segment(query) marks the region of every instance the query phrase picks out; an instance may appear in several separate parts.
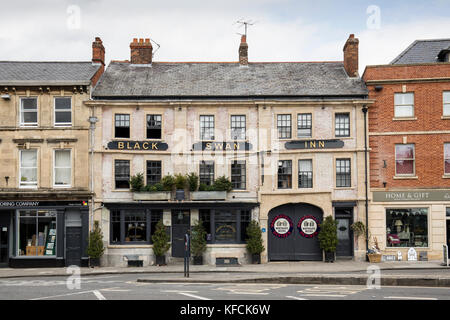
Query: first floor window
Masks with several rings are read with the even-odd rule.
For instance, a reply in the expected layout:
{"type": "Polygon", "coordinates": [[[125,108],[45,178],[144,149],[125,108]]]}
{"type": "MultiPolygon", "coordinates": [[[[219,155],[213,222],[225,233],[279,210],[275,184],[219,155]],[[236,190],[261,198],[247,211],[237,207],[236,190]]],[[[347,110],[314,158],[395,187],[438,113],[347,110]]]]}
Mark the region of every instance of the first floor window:
{"type": "Polygon", "coordinates": [[[130,138],[130,115],[128,114],[116,114],[115,117],[115,138],[130,138]]]}
{"type": "Polygon", "coordinates": [[[21,98],[20,115],[20,125],[23,126],[37,126],[38,124],[38,113],[37,98],[21,98]]]}
{"type": "Polygon", "coordinates": [[[414,144],[400,144],[395,146],[396,175],[414,175],[415,169],[415,159],[414,144]]]}
{"type": "Polygon", "coordinates": [[[55,115],[54,113],[55,121],[54,119],[55,126],[70,126],[72,122],[72,106],[71,108],[72,101],[70,97],[56,97],[54,103],[55,111],[55,115]]]}
{"type": "Polygon", "coordinates": [[[151,237],[155,231],[157,222],[162,219],[163,214],[163,210],[139,210],[128,209],[124,210],[111,210],[110,243],[113,244],[122,244],[145,243],[151,243],[151,237]]]}
{"type": "Polygon", "coordinates": [[[232,188],[238,190],[245,190],[246,188],[246,162],[244,161],[233,161],[231,165],[231,176],[232,188]]]}
{"type": "Polygon", "coordinates": [[[161,171],[162,173],[161,166],[161,161],[147,161],[147,185],[154,185],[160,182],[161,180],[161,171]]]}
{"type": "Polygon", "coordinates": [[[20,187],[37,187],[37,155],[38,151],[35,149],[28,150],[20,150],[20,187]]]}
{"type": "Polygon", "coordinates": [[[118,189],[129,189],[130,187],[130,161],[128,160],[115,160],[115,188],[118,189]]]}
{"type": "Polygon", "coordinates": [[[414,117],[414,93],[395,93],[394,96],[394,117],[414,117]]]}
{"type": "Polygon", "coordinates": [[[336,187],[351,187],[351,163],[350,159],[336,159],[336,187]]]}
{"type": "Polygon", "coordinates": [[[200,118],[200,140],[203,140],[210,141],[215,139],[214,134],[214,126],[215,128],[214,120],[214,116],[212,115],[201,115],[200,118]]]}
{"type": "Polygon", "coordinates": [[[290,160],[280,160],[278,164],[278,189],[288,189],[292,188],[292,161],[290,160]]]}
{"type": "Polygon", "coordinates": [[[54,185],[62,187],[70,187],[71,183],[71,150],[55,150],[54,161],[54,185]]]}
{"type": "Polygon", "coordinates": [[[446,116],[450,116],[450,91],[447,91],[443,92],[443,115],[446,116]]]}
{"type": "Polygon", "coordinates": [[[246,138],[246,116],[244,115],[232,115],[231,118],[231,139],[234,140],[245,140],[246,138]]]}
{"type": "Polygon", "coordinates": [[[338,137],[349,137],[350,135],[350,117],[349,113],[337,113],[335,116],[335,136],[338,137]]]}
{"type": "Polygon", "coordinates": [[[18,256],[52,256],[56,255],[56,233],[57,229],[56,218],[56,211],[48,210],[20,210],[17,215],[18,235],[18,256]]]}
{"type": "Polygon", "coordinates": [[[308,113],[309,114],[298,114],[297,129],[297,137],[300,138],[308,138],[312,136],[312,114],[308,113]]]}
{"type": "Polygon", "coordinates": [[[299,172],[298,179],[298,187],[301,188],[312,188],[313,186],[313,177],[312,160],[299,160],[298,168],[299,172]]]}
{"type": "Polygon", "coordinates": [[[277,115],[277,122],[278,138],[281,139],[290,139],[291,137],[291,132],[292,128],[291,121],[291,115],[289,114],[284,114],[280,115],[277,115]]]}
{"type": "Polygon", "coordinates": [[[212,161],[203,161],[200,163],[199,174],[199,180],[200,184],[203,184],[209,186],[213,184],[214,182],[214,162],[212,161]]]}
{"type": "Polygon", "coordinates": [[[386,209],[386,227],[387,247],[428,247],[428,209],[424,208],[399,208],[397,209],[386,209]]]}
{"type": "Polygon", "coordinates": [[[162,125],[162,116],[160,115],[147,115],[147,139],[161,139],[162,133],[161,135],[162,125]]]}
{"type": "Polygon", "coordinates": [[[445,143],[444,146],[444,172],[446,175],[450,175],[450,143],[445,143]]]}

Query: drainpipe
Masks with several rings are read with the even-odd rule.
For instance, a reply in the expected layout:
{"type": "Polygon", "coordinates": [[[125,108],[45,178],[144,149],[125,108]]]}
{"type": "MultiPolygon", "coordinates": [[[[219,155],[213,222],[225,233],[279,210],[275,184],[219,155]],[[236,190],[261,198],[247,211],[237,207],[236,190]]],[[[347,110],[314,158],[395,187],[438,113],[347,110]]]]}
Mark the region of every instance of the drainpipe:
{"type": "Polygon", "coordinates": [[[98,118],[94,116],[94,107],[92,107],[91,112],[91,116],[89,117],[90,127],[90,182],[90,191],[92,195],[91,202],[91,209],[90,226],[90,230],[93,230],[94,222],[94,203],[95,199],[94,192],[94,149],[95,135],[94,137],[95,129],[96,125],[95,127],[96,122],[98,122],[98,118]]]}
{"type": "MultiPolygon", "coordinates": [[[[367,254],[368,246],[368,234],[369,230],[368,221],[368,165],[367,160],[368,156],[367,151],[368,153],[367,140],[367,113],[368,109],[366,105],[364,105],[362,109],[362,111],[364,114],[364,143],[365,165],[365,205],[366,227],[366,252],[367,254]]],[[[365,257],[368,262],[368,258],[366,253],[365,257]]]]}

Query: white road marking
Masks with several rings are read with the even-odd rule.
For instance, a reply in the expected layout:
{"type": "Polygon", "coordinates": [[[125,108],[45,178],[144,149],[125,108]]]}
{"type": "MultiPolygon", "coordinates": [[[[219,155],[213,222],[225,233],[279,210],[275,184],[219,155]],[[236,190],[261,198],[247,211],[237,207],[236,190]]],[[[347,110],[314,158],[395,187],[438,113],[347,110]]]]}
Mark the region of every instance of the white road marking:
{"type": "Polygon", "coordinates": [[[202,300],[211,300],[211,299],[199,296],[184,292],[179,292],[179,294],[183,295],[197,299],[202,300]]]}
{"type": "Polygon", "coordinates": [[[383,297],[386,299],[392,299],[409,300],[438,300],[437,298],[421,297],[400,297],[394,296],[391,296],[387,297],[383,297]]]}
{"type": "Polygon", "coordinates": [[[173,293],[198,293],[198,291],[194,291],[180,290],[163,290],[160,292],[173,293]]]}
{"type": "Polygon", "coordinates": [[[291,296],[286,296],[286,298],[288,298],[296,300],[307,300],[307,299],[299,297],[291,296]]]}
{"type": "Polygon", "coordinates": [[[94,294],[98,299],[99,300],[106,300],[106,298],[97,290],[93,290],[92,293],[94,293],[94,294]]]}
{"type": "MultiPolygon", "coordinates": [[[[74,292],[70,293],[57,295],[51,296],[42,297],[30,299],[31,300],[41,300],[48,299],[57,298],[74,295],[85,294],[89,293],[93,293],[96,294],[93,292],[98,290],[90,290],[88,291],[74,292]]],[[[116,289],[114,288],[108,288],[106,289],[99,289],[101,290],[116,289]]],[[[99,292],[98,293],[101,295],[99,292]]],[[[98,297],[97,294],[96,296],[98,297]]],[[[105,298],[104,300],[106,300],[105,298]]]]}
{"type": "Polygon", "coordinates": [[[324,294],[305,294],[301,296],[310,297],[346,297],[346,295],[340,295],[324,294]]]}
{"type": "Polygon", "coordinates": [[[227,293],[228,294],[234,294],[251,295],[267,295],[270,293],[258,292],[253,292],[249,291],[245,292],[246,291],[239,292],[235,291],[232,291],[227,293]]]}

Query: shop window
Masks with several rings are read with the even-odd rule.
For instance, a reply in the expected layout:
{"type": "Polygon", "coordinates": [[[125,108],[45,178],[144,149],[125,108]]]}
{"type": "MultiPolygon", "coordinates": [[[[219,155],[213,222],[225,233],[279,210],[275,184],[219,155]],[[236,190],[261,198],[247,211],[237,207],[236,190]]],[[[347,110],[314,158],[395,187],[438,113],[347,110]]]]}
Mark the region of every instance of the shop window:
{"type": "Polygon", "coordinates": [[[251,212],[248,210],[241,210],[240,213],[240,220],[241,224],[240,229],[240,241],[241,243],[246,241],[247,237],[247,228],[251,220],[251,212]]]}
{"type": "Polygon", "coordinates": [[[215,239],[216,243],[233,243],[237,241],[237,218],[235,212],[226,210],[228,211],[215,211],[215,239]]]}
{"type": "Polygon", "coordinates": [[[38,113],[37,98],[21,98],[20,115],[20,125],[23,126],[37,126],[38,124],[38,113]]]}
{"type": "Polygon", "coordinates": [[[246,232],[248,226],[251,220],[251,210],[221,210],[199,209],[199,215],[207,234],[207,239],[208,243],[230,243],[228,244],[237,243],[245,243],[247,237],[246,232]]]}
{"type": "Polygon", "coordinates": [[[351,163],[350,159],[336,159],[336,187],[351,187],[351,163]]]}
{"type": "Polygon", "coordinates": [[[115,188],[118,189],[129,189],[130,187],[130,161],[128,160],[115,160],[115,188]]]}
{"type": "Polygon", "coordinates": [[[443,92],[443,115],[446,116],[450,116],[450,91],[445,91],[447,92],[443,92]]]}
{"type": "Polygon", "coordinates": [[[339,113],[335,114],[335,136],[338,137],[349,137],[350,135],[350,117],[349,113],[339,113]]]}
{"type": "Polygon", "coordinates": [[[110,244],[122,244],[151,243],[151,237],[155,231],[157,222],[163,218],[163,210],[111,210],[110,217],[110,244]]]}
{"type": "Polygon", "coordinates": [[[300,138],[310,138],[312,135],[312,114],[308,113],[309,114],[298,114],[297,117],[297,137],[300,138]]]}
{"type": "Polygon", "coordinates": [[[299,160],[298,165],[299,174],[298,175],[298,187],[301,188],[312,188],[313,186],[313,175],[312,160],[299,160]]]}
{"type": "Polygon", "coordinates": [[[130,138],[130,115],[128,114],[116,114],[115,117],[115,138],[130,138]]]}
{"type": "Polygon", "coordinates": [[[38,151],[35,149],[31,149],[29,150],[20,150],[20,187],[37,187],[37,157],[38,151]]]}
{"type": "Polygon", "coordinates": [[[395,146],[395,151],[396,171],[396,175],[414,175],[415,169],[415,159],[414,144],[400,144],[395,146]]]}
{"type": "Polygon", "coordinates": [[[147,161],[147,185],[155,185],[155,184],[160,182],[162,173],[161,166],[161,161],[147,161]]]}
{"type": "Polygon", "coordinates": [[[55,126],[71,126],[72,122],[72,99],[69,97],[56,97],[54,100],[54,122],[55,126]]]}
{"type": "Polygon", "coordinates": [[[236,190],[245,190],[246,188],[246,162],[247,161],[244,160],[240,161],[233,161],[231,165],[231,176],[232,188],[236,190]]]}
{"type": "Polygon", "coordinates": [[[147,115],[147,139],[161,139],[162,133],[161,134],[162,128],[162,116],[160,115],[147,115]]]}
{"type": "Polygon", "coordinates": [[[201,221],[206,232],[206,239],[209,243],[212,239],[211,224],[211,210],[207,209],[200,209],[199,212],[199,217],[201,221]]]}
{"type": "Polygon", "coordinates": [[[288,189],[292,188],[292,161],[290,160],[282,160],[278,162],[278,189],[288,189]]]}
{"type": "Polygon", "coordinates": [[[56,234],[57,230],[56,223],[56,211],[38,210],[20,210],[17,217],[18,223],[18,256],[56,256],[56,234]]]}
{"type": "Polygon", "coordinates": [[[200,163],[199,170],[199,180],[200,184],[204,184],[208,186],[212,185],[214,181],[214,161],[203,161],[200,163]]]}
{"type": "Polygon", "coordinates": [[[446,175],[450,175],[450,143],[445,143],[444,146],[444,172],[446,175]]]}
{"type": "Polygon", "coordinates": [[[232,115],[231,118],[231,139],[234,140],[245,140],[246,138],[246,116],[244,115],[232,115]]]}
{"type": "Polygon", "coordinates": [[[200,118],[200,140],[203,140],[210,141],[215,139],[214,134],[214,116],[212,115],[201,115],[200,118]]]}
{"type": "Polygon", "coordinates": [[[407,209],[386,209],[386,232],[387,242],[386,240],[387,247],[428,247],[428,210],[425,208],[409,208],[407,209]]]}
{"type": "Polygon", "coordinates": [[[281,115],[277,115],[277,122],[278,138],[281,139],[290,139],[291,137],[292,126],[291,123],[291,115],[289,114],[283,114],[281,115]]]}
{"type": "Polygon", "coordinates": [[[409,117],[414,117],[414,93],[395,93],[394,96],[394,117],[396,118],[409,117]]]}
{"type": "Polygon", "coordinates": [[[54,187],[71,187],[71,150],[54,150],[54,187]]]}

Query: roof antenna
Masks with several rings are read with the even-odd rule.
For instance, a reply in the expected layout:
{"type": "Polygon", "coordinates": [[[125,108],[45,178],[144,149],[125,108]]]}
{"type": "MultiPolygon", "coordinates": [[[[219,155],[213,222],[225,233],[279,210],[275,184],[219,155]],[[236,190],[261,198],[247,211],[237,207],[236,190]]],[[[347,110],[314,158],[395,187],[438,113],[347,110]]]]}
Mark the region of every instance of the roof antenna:
{"type": "Polygon", "coordinates": [[[152,39],[150,37],[150,41],[157,45],[157,49],[156,50],[152,52],[152,57],[153,59],[155,52],[156,54],[156,51],[160,49],[160,45],[152,39]]]}
{"type": "MultiPolygon", "coordinates": [[[[250,26],[254,25],[257,21],[249,20],[239,19],[241,20],[239,20],[234,24],[240,24],[241,28],[243,26],[245,27],[245,31],[244,35],[247,36],[247,27],[250,26]]],[[[242,35],[241,33],[240,35],[242,35]]]]}

